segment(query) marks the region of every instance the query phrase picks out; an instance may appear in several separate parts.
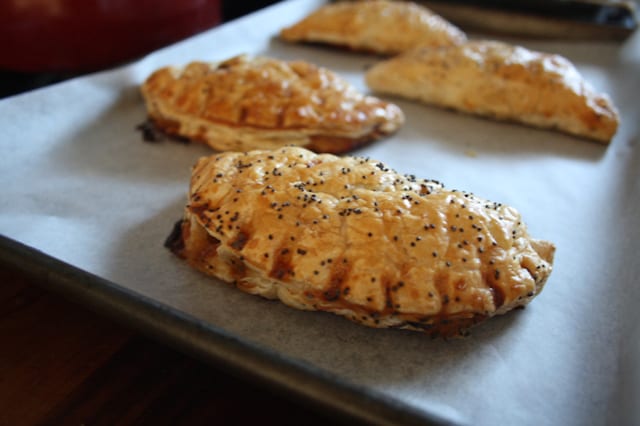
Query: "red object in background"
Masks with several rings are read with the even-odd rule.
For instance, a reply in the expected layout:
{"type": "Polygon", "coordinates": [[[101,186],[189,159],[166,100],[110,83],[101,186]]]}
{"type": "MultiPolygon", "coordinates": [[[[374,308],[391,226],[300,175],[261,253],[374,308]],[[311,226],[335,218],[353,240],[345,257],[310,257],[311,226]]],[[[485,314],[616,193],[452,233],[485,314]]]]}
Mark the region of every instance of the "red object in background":
{"type": "Polygon", "coordinates": [[[221,21],[221,0],[1,0],[0,5],[0,69],[24,72],[85,72],[109,67],[141,56],[151,51],[212,27],[221,21]]]}

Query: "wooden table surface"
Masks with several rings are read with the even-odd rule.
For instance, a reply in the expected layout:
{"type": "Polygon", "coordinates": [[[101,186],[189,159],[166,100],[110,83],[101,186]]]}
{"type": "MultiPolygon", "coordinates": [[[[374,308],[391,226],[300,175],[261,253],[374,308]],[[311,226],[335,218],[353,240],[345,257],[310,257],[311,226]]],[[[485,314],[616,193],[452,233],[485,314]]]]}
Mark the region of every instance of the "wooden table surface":
{"type": "Polygon", "coordinates": [[[163,424],[268,425],[325,425],[338,423],[336,419],[275,394],[269,390],[235,377],[156,342],[44,289],[23,273],[0,266],[0,425],[66,425],[163,424]]]}

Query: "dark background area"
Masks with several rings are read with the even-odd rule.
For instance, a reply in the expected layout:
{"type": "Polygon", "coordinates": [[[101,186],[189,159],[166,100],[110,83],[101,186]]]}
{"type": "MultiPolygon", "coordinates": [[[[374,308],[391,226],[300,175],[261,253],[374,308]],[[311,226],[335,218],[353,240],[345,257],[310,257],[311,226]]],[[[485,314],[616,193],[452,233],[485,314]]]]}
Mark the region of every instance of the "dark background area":
{"type": "MultiPolygon", "coordinates": [[[[63,81],[75,77],[83,75],[85,72],[74,71],[74,70],[50,72],[22,72],[9,69],[0,69],[0,98],[3,98],[63,81]]],[[[248,1],[224,0],[220,2],[222,23],[227,22],[270,5],[278,2],[280,0],[252,0],[248,1]]]]}

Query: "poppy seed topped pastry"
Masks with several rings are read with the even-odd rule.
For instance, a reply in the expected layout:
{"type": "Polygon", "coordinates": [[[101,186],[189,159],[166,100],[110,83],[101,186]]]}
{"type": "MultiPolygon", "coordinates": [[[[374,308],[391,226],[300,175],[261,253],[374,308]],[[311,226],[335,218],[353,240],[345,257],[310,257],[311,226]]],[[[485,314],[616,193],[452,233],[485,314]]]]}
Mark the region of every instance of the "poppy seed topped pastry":
{"type": "Polygon", "coordinates": [[[388,55],[396,54],[418,46],[445,46],[459,44],[467,40],[464,32],[428,9],[408,1],[377,1],[340,2],[326,4],[299,22],[290,27],[281,30],[279,38],[292,42],[314,42],[340,46],[355,50],[388,55]]]}
{"type": "Polygon", "coordinates": [[[349,83],[331,71],[303,61],[285,61],[264,57],[239,56],[220,63],[193,62],[182,68],[167,67],[156,71],[144,83],[141,89],[151,121],[165,133],[203,142],[218,151],[235,150],[270,149],[288,145],[304,146],[315,151],[341,153],[395,132],[404,123],[404,115],[398,107],[371,96],[362,95],[349,83]]]}
{"type": "Polygon", "coordinates": [[[473,41],[462,45],[435,49],[416,49],[377,64],[366,72],[366,82],[375,92],[395,95],[465,112],[497,119],[513,121],[544,128],[553,128],[567,133],[592,139],[604,143],[609,143],[616,133],[619,120],[617,110],[607,95],[598,92],[584,79],[570,62],[562,56],[532,51],[522,47],[491,41],[473,41]]]}
{"type": "Polygon", "coordinates": [[[183,219],[167,243],[173,252],[201,271],[233,284],[245,292],[281,301],[297,309],[327,311],[371,327],[390,327],[422,331],[434,336],[457,336],[466,334],[469,327],[493,316],[527,304],[541,291],[551,271],[554,249],[553,243],[531,238],[517,211],[510,207],[485,200],[468,193],[445,189],[439,182],[400,175],[380,162],[365,158],[313,153],[303,148],[287,147],[273,151],[229,152],[200,159],[193,168],[188,202],[183,219]]]}

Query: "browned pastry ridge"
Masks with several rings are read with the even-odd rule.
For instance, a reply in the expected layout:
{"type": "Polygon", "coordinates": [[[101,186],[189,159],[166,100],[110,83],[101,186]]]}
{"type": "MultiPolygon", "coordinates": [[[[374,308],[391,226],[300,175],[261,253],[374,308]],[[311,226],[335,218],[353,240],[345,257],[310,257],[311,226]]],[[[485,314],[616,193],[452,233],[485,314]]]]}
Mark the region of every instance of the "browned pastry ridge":
{"type": "Polygon", "coordinates": [[[606,94],[598,93],[579,73],[569,60],[559,55],[532,51],[523,47],[492,41],[473,41],[462,45],[435,49],[415,49],[397,57],[378,63],[366,72],[366,82],[375,92],[395,95],[465,112],[497,119],[519,122],[533,126],[553,129],[605,143],[609,143],[617,131],[619,119],[616,108],[606,94]]]}
{"type": "Polygon", "coordinates": [[[485,200],[469,193],[445,189],[441,183],[398,174],[380,162],[366,158],[313,153],[300,147],[287,147],[276,150],[224,153],[200,159],[193,169],[185,216],[168,244],[172,251],[198,270],[233,284],[245,292],[281,301],[294,308],[332,312],[366,326],[409,329],[446,337],[464,335],[472,325],[527,304],[541,291],[551,271],[555,247],[552,243],[531,238],[517,211],[511,207],[485,200]]]}
{"type": "Polygon", "coordinates": [[[313,42],[341,46],[355,50],[388,55],[396,54],[418,46],[445,46],[459,44],[467,40],[464,32],[427,8],[408,1],[377,1],[340,2],[326,4],[295,24],[280,31],[280,39],[292,42],[313,42]]]}
{"type": "Polygon", "coordinates": [[[141,88],[149,116],[153,123],[166,133],[206,143],[218,151],[234,150],[271,149],[288,145],[303,146],[318,152],[342,153],[395,132],[404,123],[404,115],[397,106],[373,97],[361,94],[345,80],[329,70],[303,61],[285,61],[264,57],[239,56],[220,63],[193,62],[181,69],[168,67],[157,70],[144,83],[141,88]]]}

